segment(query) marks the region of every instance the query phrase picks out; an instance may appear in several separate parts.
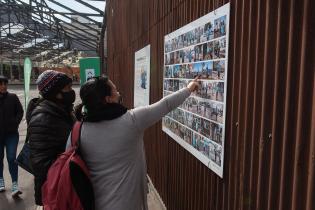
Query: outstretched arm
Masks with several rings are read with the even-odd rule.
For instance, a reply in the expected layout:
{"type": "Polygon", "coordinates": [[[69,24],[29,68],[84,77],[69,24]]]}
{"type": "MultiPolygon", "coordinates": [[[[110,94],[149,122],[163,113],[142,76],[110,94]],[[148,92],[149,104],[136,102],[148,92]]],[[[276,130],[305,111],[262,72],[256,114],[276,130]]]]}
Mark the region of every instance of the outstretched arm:
{"type": "Polygon", "coordinates": [[[136,108],[131,111],[134,118],[135,122],[136,125],[139,130],[143,130],[149,127],[161,119],[161,118],[174,109],[184,102],[186,98],[190,96],[191,92],[195,91],[199,86],[198,82],[198,78],[195,78],[193,81],[188,84],[187,88],[184,88],[174,93],[169,95],[157,102],[151,105],[143,107],[136,108]]]}

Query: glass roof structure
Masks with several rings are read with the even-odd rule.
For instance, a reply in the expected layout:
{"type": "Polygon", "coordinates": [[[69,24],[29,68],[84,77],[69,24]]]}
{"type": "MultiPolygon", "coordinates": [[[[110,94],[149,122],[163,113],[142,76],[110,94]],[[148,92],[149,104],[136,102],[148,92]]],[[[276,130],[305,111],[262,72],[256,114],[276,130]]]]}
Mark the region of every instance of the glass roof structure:
{"type": "Polygon", "coordinates": [[[55,62],[60,60],[64,57],[76,55],[79,51],[96,55],[104,36],[104,29],[105,4],[105,0],[13,0],[0,0],[0,60],[7,60],[15,61],[29,57],[35,61],[55,62]]]}

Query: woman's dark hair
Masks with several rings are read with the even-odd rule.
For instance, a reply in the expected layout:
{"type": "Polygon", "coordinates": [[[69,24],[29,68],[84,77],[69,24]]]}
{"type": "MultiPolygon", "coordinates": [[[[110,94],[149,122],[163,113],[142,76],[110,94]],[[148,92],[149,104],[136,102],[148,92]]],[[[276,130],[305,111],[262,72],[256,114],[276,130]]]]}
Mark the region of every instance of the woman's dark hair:
{"type": "Polygon", "coordinates": [[[108,77],[94,77],[90,79],[81,87],[80,92],[80,96],[83,104],[87,110],[88,112],[92,110],[95,111],[100,110],[104,105],[104,98],[107,96],[111,96],[111,92],[112,90],[110,85],[108,81],[109,81],[108,77]]]}

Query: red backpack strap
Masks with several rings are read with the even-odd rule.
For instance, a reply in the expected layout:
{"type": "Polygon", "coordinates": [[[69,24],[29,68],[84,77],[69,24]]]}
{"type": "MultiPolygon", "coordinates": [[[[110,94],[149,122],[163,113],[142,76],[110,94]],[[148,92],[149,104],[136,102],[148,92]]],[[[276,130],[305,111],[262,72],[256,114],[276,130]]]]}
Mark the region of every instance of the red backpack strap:
{"type": "Polygon", "coordinates": [[[80,121],[76,121],[73,127],[71,135],[71,145],[72,147],[77,146],[79,146],[80,137],[81,133],[82,122],[80,121]]]}

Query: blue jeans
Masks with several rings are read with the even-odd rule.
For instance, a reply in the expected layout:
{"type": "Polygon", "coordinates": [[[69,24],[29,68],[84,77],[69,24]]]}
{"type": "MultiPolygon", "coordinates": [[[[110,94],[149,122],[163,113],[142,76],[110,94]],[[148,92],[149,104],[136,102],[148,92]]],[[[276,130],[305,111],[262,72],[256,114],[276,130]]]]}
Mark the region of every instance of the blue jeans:
{"type": "Polygon", "coordinates": [[[10,174],[11,176],[12,182],[18,181],[18,166],[15,161],[16,159],[17,148],[19,140],[19,134],[17,133],[15,134],[11,134],[7,135],[2,139],[0,141],[0,178],[3,178],[3,165],[4,153],[4,149],[6,149],[6,153],[9,169],[10,174]]]}

